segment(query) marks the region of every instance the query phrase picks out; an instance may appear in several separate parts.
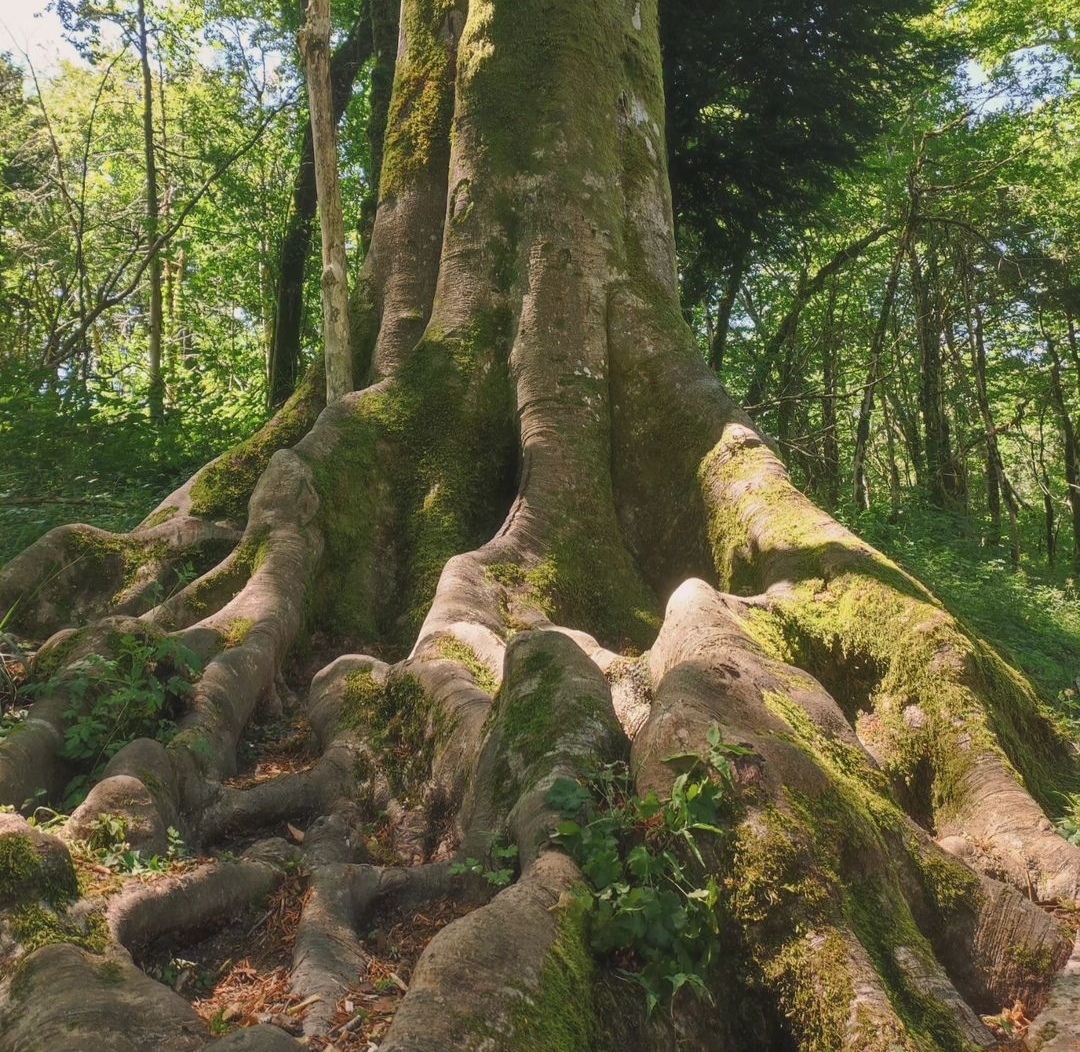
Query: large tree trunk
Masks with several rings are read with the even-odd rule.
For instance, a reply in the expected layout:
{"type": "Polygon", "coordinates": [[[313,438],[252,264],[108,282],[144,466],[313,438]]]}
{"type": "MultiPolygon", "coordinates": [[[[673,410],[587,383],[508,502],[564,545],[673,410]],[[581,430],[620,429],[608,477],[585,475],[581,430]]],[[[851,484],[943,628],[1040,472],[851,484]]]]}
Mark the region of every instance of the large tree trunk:
{"type": "MultiPolygon", "coordinates": [[[[128,536],[74,526],[55,531],[7,565],[0,587],[10,626],[45,642],[35,662],[55,685],[0,747],[0,798],[17,806],[41,788],[54,800],[75,766],[61,755],[72,681],[125,636],[173,637],[199,653],[206,665],[166,746],[141,737],[118,751],[56,840],[5,817],[8,982],[0,990],[0,1049],[196,1049],[215,1042],[187,1002],[132,966],[157,937],[181,938],[223,923],[300,867],[308,884],[289,977],[312,1048],[346,1040],[333,1013],[374,977],[362,942],[379,900],[409,903],[479,893],[444,860],[484,856],[495,836],[517,846],[517,879],[437,934],[420,959],[380,1049],[944,1049],[1006,1047],[978,1016],[1023,1002],[1049,1050],[1075,1047],[1080,1021],[1050,985],[1071,954],[1072,937],[1039,903],[1074,904],[1080,887],[1080,852],[1058,836],[1040,808],[1077,779],[1077,760],[1020,677],[951,619],[925,589],[809,503],[697,353],[679,310],[665,159],[656,0],[405,1],[377,216],[357,302],[371,336],[369,385],[320,410],[321,376],[312,376],[261,434],[205,468],[128,536]],[[634,947],[592,955],[576,863],[553,844],[549,787],[627,757],[640,793],[677,786],[673,754],[708,756],[718,737],[739,745],[719,833],[701,831],[685,865],[710,903],[723,949],[700,977],[713,1003],[682,990],[649,1019],[638,987],[616,977],[642,961],[634,947]],[[290,703],[281,667],[302,632],[328,664],[300,690],[319,752],[311,766],[245,788],[227,784],[261,706],[290,703]],[[208,861],[165,881],[76,891],[65,846],[94,834],[104,814],[126,818],[129,841],[161,853],[171,823],[208,861]],[[161,602],[171,566],[196,557],[203,574],[161,602]],[[264,838],[237,858],[235,845],[288,824],[307,832],[300,847],[264,838]],[[367,825],[384,814],[390,831],[377,861],[365,846],[367,825]]],[[[274,1026],[260,1026],[215,1048],[299,1048],[274,1026]]]]}

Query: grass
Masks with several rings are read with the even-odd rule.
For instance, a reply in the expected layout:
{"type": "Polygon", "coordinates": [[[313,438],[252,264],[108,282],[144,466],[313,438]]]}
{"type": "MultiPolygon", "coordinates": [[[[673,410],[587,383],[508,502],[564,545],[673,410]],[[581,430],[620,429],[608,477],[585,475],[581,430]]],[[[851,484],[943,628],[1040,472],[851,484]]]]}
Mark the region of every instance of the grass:
{"type": "Polygon", "coordinates": [[[907,506],[892,525],[872,512],[847,521],[851,528],[925,583],[954,616],[970,630],[992,644],[1005,659],[1026,673],[1044,700],[1070,716],[1076,704],[1076,682],[1080,675],[1080,570],[1069,563],[1067,556],[1055,567],[1048,567],[1044,554],[1036,549],[1022,557],[1020,568],[1011,567],[1006,547],[985,547],[971,533],[972,523],[916,506],[907,506]]]}

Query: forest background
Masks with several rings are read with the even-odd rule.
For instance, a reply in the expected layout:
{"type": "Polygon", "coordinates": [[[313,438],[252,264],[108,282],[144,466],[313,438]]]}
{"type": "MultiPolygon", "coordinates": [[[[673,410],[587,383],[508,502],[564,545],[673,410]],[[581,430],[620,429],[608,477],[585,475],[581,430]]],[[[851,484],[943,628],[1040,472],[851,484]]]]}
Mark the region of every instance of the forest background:
{"type": "MultiPolygon", "coordinates": [[[[1080,439],[1080,39],[1066,0],[968,0],[936,12],[912,3],[883,4],[877,55],[834,38],[823,62],[806,31],[822,6],[795,0],[726,5],[670,0],[663,32],[683,59],[669,74],[669,138],[685,307],[711,365],[778,445],[795,478],[811,497],[928,583],[948,607],[1025,670],[1062,715],[1080,726],[1080,439]]],[[[126,530],[203,463],[261,426],[319,349],[319,288],[304,82],[296,41],[301,4],[132,0],[53,3],[71,57],[45,62],[14,32],[0,43],[0,521],[0,563],[56,524],[75,520],[126,530]]],[[[350,267],[359,269],[375,200],[381,129],[371,125],[373,43],[362,0],[334,4],[336,87],[350,267]]]]}

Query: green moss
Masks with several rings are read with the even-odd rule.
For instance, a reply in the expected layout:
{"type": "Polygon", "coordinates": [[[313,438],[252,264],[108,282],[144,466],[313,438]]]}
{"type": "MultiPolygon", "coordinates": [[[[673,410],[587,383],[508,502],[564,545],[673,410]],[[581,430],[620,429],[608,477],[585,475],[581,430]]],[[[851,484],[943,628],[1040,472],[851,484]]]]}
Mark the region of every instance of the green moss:
{"type": "Polygon", "coordinates": [[[226,624],[223,635],[223,642],[226,649],[234,648],[242,644],[255,623],[251,618],[234,618],[226,624]]]}
{"type": "MultiPolygon", "coordinates": [[[[613,725],[614,717],[609,703],[599,698],[566,689],[566,667],[557,654],[538,648],[516,665],[497,696],[490,718],[496,729],[496,766],[493,779],[494,803],[503,810],[512,806],[524,791],[531,787],[550,770],[550,757],[557,753],[574,753],[580,742],[591,743],[596,725],[613,725]]],[[[595,757],[581,757],[595,762],[595,757]]]]}
{"type": "Polygon", "coordinates": [[[558,533],[549,548],[549,556],[528,568],[512,564],[495,564],[486,568],[487,576],[507,589],[506,612],[512,622],[515,605],[536,608],[553,622],[586,629],[600,641],[620,651],[638,651],[649,648],[661,624],[657,601],[646,585],[622,544],[615,540],[617,533],[611,524],[600,528],[584,519],[558,533]]]}
{"type": "Polygon", "coordinates": [[[442,657],[458,663],[468,670],[479,688],[489,694],[494,695],[498,686],[495,676],[484,662],[480,660],[472,648],[454,637],[444,636],[437,641],[437,651],[442,657]]]}
{"type": "Polygon", "coordinates": [[[966,1052],[969,1048],[950,1011],[944,1004],[914,986],[899,963],[897,950],[911,952],[917,958],[932,959],[932,952],[917,929],[904,901],[876,878],[850,885],[845,898],[845,908],[852,927],[871,959],[877,973],[883,981],[893,1007],[904,1024],[916,1047],[931,1052],[966,1052]]]}
{"type": "Polygon", "coordinates": [[[510,317],[497,310],[480,318],[464,332],[449,334],[429,332],[408,361],[383,388],[360,399],[349,417],[339,423],[339,455],[325,459],[314,469],[327,545],[323,565],[335,575],[331,585],[316,587],[315,621],[337,635],[400,640],[413,638],[428,609],[446,560],[480,544],[496,529],[510,503],[515,457],[513,412],[506,366],[510,317]]]}
{"type": "MultiPolygon", "coordinates": [[[[314,589],[313,618],[337,635],[351,634],[366,640],[380,635],[375,600],[378,589],[375,553],[383,524],[379,517],[393,508],[396,498],[389,477],[397,457],[386,436],[387,395],[370,393],[358,402],[351,414],[338,423],[338,452],[314,465],[314,481],[320,500],[320,520],[325,540],[322,569],[333,576],[333,581],[320,579],[314,589]]],[[[381,551],[382,563],[392,557],[381,551]]]]}
{"type": "Polygon", "coordinates": [[[1034,984],[1040,986],[1052,978],[1056,971],[1052,950],[1048,947],[1015,946],[1009,949],[1006,955],[1011,966],[1011,970],[1020,984],[1027,985],[1034,984]]]}
{"type": "Polygon", "coordinates": [[[124,976],[124,971],[120,964],[116,961],[106,961],[97,966],[96,972],[104,985],[111,986],[115,986],[122,983],[124,976]]]}
{"type": "Polygon", "coordinates": [[[41,900],[51,905],[60,906],[73,901],[78,892],[73,868],[66,854],[42,855],[35,847],[30,837],[22,834],[12,834],[0,837],[0,903],[13,903],[30,899],[41,900]]]}
{"type": "Polygon", "coordinates": [[[68,915],[40,905],[29,905],[11,914],[12,933],[27,953],[52,943],[69,943],[96,954],[103,953],[108,945],[108,928],[104,917],[99,913],[91,913],[82,924],[68,915]]]}
{"type": "Polygon", "coordinates": [[[600,1017],[595,990],[595,967],[586,945],[580,921],[569,910],[559,912],[558,934],[541,970],[537,988],[518,987],[515,1007],[504,1024],[496,1028],[486,1018],[461,1020],[457,1033],[451,1035],[465,1047],[481,1046],[495,1052],[614,1052],[608,1022],[600,1017]]]}
{"type": "Polygon", "coordinates": [[[150,529],[163,524],[171,520],[180,511],[177,505],[167,505],[155,511],[140,523],[138,529],[150,529]]]}
{"type": "Polygon", "coordinates": [[[383,685],[378,684],[369,671],[354,672],[347,678],[339,724],[343,728],[357,731],[377,755],[380,768],[385,775],[393,793],[404,803],[416,802],[424,783],[430,774],[436,740],[443,729],[436,719],[430,702],[419,681],[410,675],[394,675],[383,685]]]}
{"type": "Polygon", "coordinates": [[[933,852],[919,850],[917,845],[911,845],[909,851],[910,858],[915,865],[924,890],[933,906],[943,915],[958,912],[972,912],[977,906],[980,894],[980,882],[974,872],[957,860],[933,852]]]}
{"type": "Polygon", "coordinates": [[[190,727],[179,732],[172,738],[167,747],[171,750],[185,750],[202,765],[209,763],[214,754],[214,747],[207,731],[198,727],[190,727]]]}
{"type": "Polygon", "coordinates": [[[294,445],[309,429],[324,401],[322,366],[312,366],[293,395],[268,423],[252,436],[210,464],[200,472],[191,490],[191,514],[210,518],[241,522],[246,519],[248,500],[274,451],[294,445]]]}
{"type": "Polygon", "coordinates": [[[390,98],[380,182],[380,198],[391,197],[405,190],[419,177],[426,173],[433,160],[446,152],[453,109],[454,47],[448,19],[457,6],[454,0],[418,0],[403,7],[404,27],[408,48],[396,64],[392,94],[390,98]]]}

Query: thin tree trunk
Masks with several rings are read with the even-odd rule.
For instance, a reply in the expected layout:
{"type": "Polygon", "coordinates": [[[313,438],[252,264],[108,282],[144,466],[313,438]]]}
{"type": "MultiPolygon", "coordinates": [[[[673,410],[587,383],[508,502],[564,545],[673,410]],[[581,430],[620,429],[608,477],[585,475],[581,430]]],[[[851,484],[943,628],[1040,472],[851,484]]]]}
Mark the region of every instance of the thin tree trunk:
{"type": "Polygon", "coordinates": [[[723,367],[730,320],[745,270],[744,257],[731,264],[717,308],[717,314],[709,345],[707,360],[711,368],[719,374],[723,367]]]}
{"type": "MultiPolygon", "coordinates": [[[[908,257],[914,301],[916,334],[920,352],[920,406],[924,429],[927,481],[930,500],[939,507],[950,507],[956,490],[955,469],[952,456],[949,424],[945,406],[944,383],[940,339],[940,320],[935,306],[932,279],[926,272],[916,244],[913,240],[909,246],[908,257]]],[[[933,252],[930,258],[931,271],[936,271],[933,252]]]]}
{"type": "Polygon", "coordinates": [[[1072,559],[1075,564],[1080,565],[1080,454],[1075,426],[1066,401],[1062,381],[1061,359],[1055,341],[1047,336],[1046,346],[1050,361],[1050,388],[1051,398],[1059,417],[1063,436],[1064,470],[1073,528],[1073,542],[1072,559]]]}
{"type": "Polygon", "coordinates": [[[767,396],[769,374],[780,364],[782,351],[794,338],[803,311],[812,298],[822,290],[829,278],[838,273],[849,263],[858,258],[890,230],[889,226],[881,226],[839,250],[811,276],[804,271],[798,280],[792,303],[776,330],[766,343],[759,355],[753,376],[747,392],[746,401],[751,417],[767,396]]]}
{"type": "Polygon", "coordinates": [[[338,173],[337,137],[330,68],[330,0],[310,0],[306,23],[301,35],[301,51],[304,58],[308,87],[317,193],[322,241],[322,286],[325,365],[328,404],[338,400],[353,389],[353,365],[351,359],[349,309],[343,214],[338,173]]]}
{"type": "Polygon", "coordinates": [[[906,222],[901,232],[886,284],[884,295],[871,341],[870,360],[858,417],[853,455],[853,472],[854,500],[857,508],[868,509],[870,505],[870,496],[866,473],[866,466],[871,426],[876,390],[881,378],[883,357],[889,323],[896,297],[903,259],[907,249],[907,241],[910,234],[910,225],[906,222]]]}
{"type": "MultiPolygon", "coordinates": [[[[286,226],[278,254],[278,273],[273,301],[272,331],[268,351],[268,408],[281,406],[295,388],[301,351],[305,273],[312,246],[312,226],[317,210],[317,195],[311,121],[309,116],[300,133],[300,159],[293,183],[291,203],[286,226]]],[[[372,51],[371,25],[366,7],[359,13],[346,38],[334,50],[330,65],[333,112],[335,127],[340,123],[348,104],[356,78],[372,51]]]]}
{"type": "Polygon", "coordinates": [[[152,253],[147,269],[150,299],[149,308],[149,346],[148,351],[149,411],[151,422],[160,424],[165,420],[164,401],[165,393],[162,356],[163,324],[162,262],[160,249],[154,250],[158,240],[159,222],[159,202],[154,137],[153,83],[149,57],[149,42],[146,18],[145,0],[138,0],[136,13],[138,46],[142,77],[143,109],[143,129],[146,187],[146,239],[152,253]]]}
{"type": "Polygon", "coordinates": [[[840,479],[840,444],[837,409],[839,364],[836,343],[838,333],[834,316],[837,296],[837,284],[832,283],[826,317],[826,323],[823,328],[821,353],[823,388],[821,403],[822,427],[822,480],[820,486],[821,498],[826,508],[831,511],[835,509],[839,501],[841,484],[840,479]]]}

